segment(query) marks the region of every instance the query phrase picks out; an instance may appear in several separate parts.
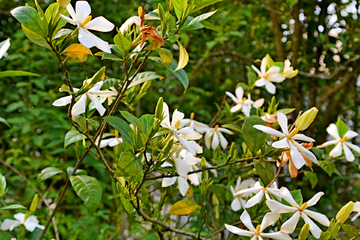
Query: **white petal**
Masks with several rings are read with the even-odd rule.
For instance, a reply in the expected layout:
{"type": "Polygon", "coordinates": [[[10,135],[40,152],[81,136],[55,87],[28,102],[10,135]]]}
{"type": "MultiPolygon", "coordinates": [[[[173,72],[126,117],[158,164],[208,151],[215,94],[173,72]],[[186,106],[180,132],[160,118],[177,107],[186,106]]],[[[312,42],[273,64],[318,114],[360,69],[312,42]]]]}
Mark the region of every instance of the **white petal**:
{"type": "Polygon", "coordinates": [[[262,98],[257,100],[253,103],[253,107],[258,108],[260,108],[264,103],[264,98],[262,98]]]}
{"type": "Polygon", "coordinates": [[[280,232],[275,232],[271,233],[261,233],[261,236],[264,237],[270,238],[278,240],[292,240],[292,238],[287,234],[280,232]]]}
{"type": "Polygon", "coordinates": [[[337,128],[335,124],[331,123],[326,130],[329,134],[337,140],[341,140],[340,136],[339,136],[337,128]]]}
{"type": "Polygon", "coordinates": [[[349,142],[344,142],[345,146],[346,144],[347,146],[355,151],[360,154],[360,147],[357,146],[349,142]]]}
{"type": "Polygon", "coordinates": [[[209,129],[206,133],[204,139],[205,137],[205,144],[208,149],[210,149],[211,145],[211,137],[213,136],[214,132],[214,130],[213,129],[209,129]]]}
{"type": "Polygon", "coordinates": [[[2,224],[1,226],[1,230],[6,231],[4,230],[9,230],[11,231],[16,227],[20,225],[20,222],[16,220],[6,219],[5,219],[2,224]]]}
{"type": "Polygon", "coordinates": [[[100,17],[96,17],[96,18],[92,20],[83,27],[90,30],[94,30],[102,32],[108,32],[114,29],[114,24],[109,21],[102,16],[100,17]]]}
{"type": "Polygon", "coordinates": [[[268,226],[272,225],[280,218],[280,214],[278,213],[270,212],[272,213],[267,213],[264,217],[261,224],[260,232],[263,232],[268,226]]]}
{"type": "Polygon", "coordinates": [[[242,99],[238,99],[231,93],[227,91],[226,90],[226,95],[227,95],[236,103],[240,103],[242,99]]]}
{"type": "Polygon", "coordinates": [[[236,96],[238,100],[242,101],[244,92],[245,91],[241,88],[243,87],[238,87],[235,91],[236,96]]]}
{"type": "Polygon", "coordinates": [[[218,148],[219,142],[219,137],[217,132],[215,132],[213,136],[212,142],[211,144],[211,148],[214,150],[216,150],[217,146],[218,148]]]}
{"type": "Polygon", "coordinates": [[[109,144],[110,147],[113,147],[117,145],[122,143],[123,142],[122,138],[114,138],[109,144]]]}
{"type": "Polygon", "coordinates": [[[256,230],[252,223],[250,216],[247,212],[246,210],[245,210],[240,217],[241,222],[251,231],[254,232],[256,232],[256,230]]]}
{"type": "Polygon", "coordinates": [[[288,69],[291,65],[291,63],[289,59],[286,59],[284,62],[284,69],[288,69]]]}
{"type": "Polygon", "coordinates": [[[92,94],[88,94],[88,96],[93,103],[94,103],[95,107],[99,113],[101,117],[102,116],[103,116],[106,110],[106,108],[102,106],[102,105],[98,99],[94,96],[92,94]]]}
{"type": "Polygon", "coordinates": [[[287,188],[283,187],[280,190],[280,194],[284,199],[285,200],[291,205],[296,208],[299,208],[299,206],[293,198],[290,192],[287,188]]]}
{"type": "Polygon", "coordinates": [[[304,209],[303,212],[304,213],[318,222],[323,225],[328,227],[330,224],[330,222],[328,218],[323,214],[315,212],[310,210],[304,209]]]}
{"type": "Polygon", "coordinates": [[[163,114],[164,118],[162,122],[161,121],[161,126],[167,128],[171,129],[170,118],[169,114],[169,110],[168,106],[164,101],[163,106],[163,114]]]}
{"type": "Polygon", "coordinates": [[[268,92],[272,94],[275,94],[276,90],[276,88],[274,84],[273,84],[269,81],[265,81],[265,87],[268,92]]]}
{"type": "Polygon", "coordinates": [[[277,115],[279,124],[284,134],[288,135],[289,134],[288,129],[288,121],[286,115],[280,112],[278,112],[277,115]]]}
{"type": "Polygon", "coordinates": [[[349,131],[344,135],[344,137],[348,137],[348,139],[351,139],[358,136],[358,133],[355,132],[351,130],[347,130],[349,131]]]}
{"type": "Polygon", "coordinates": [[[351,219],[351,221],[355,221],[360,215],[360,213],[358,213],[354,215],[351,219]]]}
{"type": "Polygon", "coordinates": [[[141,21],[140,17],[136,16],[133,16],[131,17],[124,22],[120,28],[120,32],[123,33],[125,32],[123,31],[128,31],[130,26],[131,27],[133,24],[137,24],[135,25],[139,26],[141,25],[141,21]]]}
{"type": "Polygon", "coordinates": [[[90,15],[91,11],[91,8],[88,2],[86,1],[77,1],[76,4],[76,14],[77,20],[80,24],[81,23],[85,20],[86,17],[90,15]]]}
{"type": "Polygon", "coordinates": [[[307,207],[310,207],[316,205],[319,200],[324,194],[323,192],[318,192],[318,193],[314,195],[311,199],[307,201],[307,207]]]}
{"type": "Polygon", "coordinates": [[[266,203],[269,208],[272,212],[281,213],[286,213],[293,212],[297,211],[297,208],[293,207],[287,206],[277,201],[273,200],[266,200],[266,203]]]}
{"type": "Polygon", "coordinates": [[[342,153],[342,144],[340,141],[329,154],[329,156],[333,157],[337,157],[341,155],[342,153]]]}
{"type": "Polygon", "coordinates": [[[220,132],[226,133],[231,135],[234,133],[229,130],[225,128],[219,127],[217,131],[220,132]]]}
{"type": "Polygon", "coordinates": [[[250,116],[251,106],[249,105],[243,105],[242,107],[242,111],[245,115],[245,116],[249,117],[250,116]]]}
{"type": "Polygon", "coordinates": [[[180,121],[181,124],[181,121],[184,117],[184,113],[181,112],[176,109],[173,113],[171,125],[172,127],[176,127],[175,126],[178,121],[180,121]]]}
{"type": "Polygon", "coordinates": [[[14,215],[15,220],[16,218],[22,225],[24,223],[25,215],[24,213],[18,213],[14,215]]]}
{"type": "MultiPolygon", "coordinates": [[[[85,33],[86,33],[88,38],[92,38],[91,39],[94,43],[96,47],[104,52],[109,53],[111,53],[110,47],[108,42],[105,41],[96,36],[87,30],[85,29],[83,29],[85,33]]],[[[83,45],[83,42],[81,42],[80,35],[80,30],[79,33],[79,40],[83,45]]]]}
{"type": "Polygon", "coordinates": [[[231,208],[233,211],[237,211],[241,209],[242,208],[241,203],[239,199],[240,198],[235,197],[231,204],[231,208]]]}
{"type": "Polygon", "coordinates": [[[347,160],[347,161],[352,162],[356,159],[355,158],[353,154],[346,144],[345,142],[343,145],[342,144],[344,150],[345,156],[347,160]]]}
{"type": "Polygon", "coordinates": [[[334,145],[338,143],[340,141],[338,140],[330,140],[332,141],[328,141],[316,147],[318,148],[322,148],[330,145],[334,145]]]}
{"type": "Polygon", "coordinates": [[[199,177],[197,173],[193,173],[195,174],[191,174],[187,176],[190,181],[196,186],[198,186],[200,184],[199,177]]]}
{"type": "Polygon", "coordinates": [[[286,136],[282,133],[272,128],[266,126],[260,125],[254,125],[253,127],[268,134],[278,136],[276,137],[280,137],[282,138],[286,136]]]}
{"type": "Polygon", "coordinates": [[[87,30],[81,27],[79,27],[79,33],[78,38],[79,42],[87,48],[91,48],[95,46],[95,44],[94,40],[90,37],[88,33],[90,33],[87,30]]]}
{"type": "Polygon", "coordinates": [[[73,117],[81,114],[85,112],[86,108],[86,103],[87,95],[85,94],[83,94],[79,100],[75,103],[72,109],[72,113],[73,117]]]}
{"type": "Polygon", "coordinates": [[[264,57],[261,62],[260,69],[262,74],[265,74],[266,72],[266,67],[267,63],[266,62],[266,58],[264,57]]]}
{"type": "Polygon", "coordinates": [[[280,70],[280,67],[276,66],[272,66],[266,73],[270,75],[272,75],[280,72],[281,68],[280,70]]]}
{"type": "Polygon", "coordinates": [[[183,197],[184,195],[185,197],[187,190],[188,192],[189,186],[189,185],[186,180],[182,177],[178,177],[178,186],[179,190],[183,197]]]}
{"type": "Polygon", "coordinates": [[[186,162],[179,158],[175,158],[176,172],[181,176],[186,177],[189,171],[190,171],[190,167],[186,162]]]}
{"type": "Polygon", "coordinates": [[[268,80],[272,82],[280,83],[284,81],[285,79],[285,78],[282,74],[278,73],[274,73],[276,74],[272,74],[267,77],[268,80]]]}
{"type": "Polygon", "coordinates": [[[163,178],[162,185],[162,187],[167,187],[172,185],[176,182],[177,178],[178,177],[173,177],[171,178],[163,178]]]}
{"type": "MultiPolygon", "coordinates": [[[[79,22],[77,18],[76,14],[73,7],[72,6],[70,2],[67,6],[67,9],[70,15],[75,22],[79,22]]],[[[81,22],[80,23],[81,25],[81,22]]]]}
{"type": "Polygon", "coordinates": [[[309,218],[306,214],[302,213],[301,214],[301,215],[305,222],[309,224],[310,226],[310,231],[315,238],[319,238],[322,232],[322,230],[309,218]]]}
{"type": "Polygon", "coordinates": [[[273,143],[272,146],[275,148],[289,148],[288,139],[286,138],[284,138],[281,140],[273,143]]]}
{"type": "Polygon", "coordinates": [[[25,227],[28,231],[33,232],[35,229],[37,227],[41,229],[42,229],[46,228],[43,226],[38,224],[39,222],[35,216],[29,216],[26,220],[24,224],[25,227]]]}
{"type": "MultiPolygon", "coordinates": [[[[64,15],[60,14],[60,17],[64,19],[66,21],[70,23],[70,24],[77,25],[75,20],[68,17],[64,15]]],[[[69,5],[71,5],[70,3],[69,5]]]]}
{"type": "Polygon", "coordinates": [[[260,76],[262,76],[262,74],[259,70],[258,68],[257,68],[253,65],[251,65],[251,66],[256,73],[260,76]]]}
{"type": "MultiPolygon", "coordinates": [[[[255,180],[251,179],[247,179],[243,181],[239,184],[241,185],[238,185],[238,182],[236,186],[239,186],[238,189],[239,190],[245,189],[249,187],[255,183],[255,180]]],[[[241,182],[241,178],[239,176],[238,180],[240,179],[241,182]]]]}
{"type": "Polygon", "coordinates": [[[209,126],[203,123],[197,121],[193,121],[194,123],[194,128],[197,132],[202,133],[206,132],[209,128],[209,126]]]}
{"type": "Polygon", "coordinates": [[[197,140],[201,138],[203,136],[190,127],[186,127],[184,128],[183,128],[177,131],[177,132],[182,135],[181,136],[188,140],[197,140]]]}
{"type": "Polygon", "coordinates": [[[308,142],[314,142],[316,141],[312,138],[308,137],[303,134],[297,134],[291,139],[296,140],[298,140],[308,142]]]}
{"type": "Polygon", "coordinates": [[[283,232],[289,234],[293,233],[293,232],[295,229],[300,218],[300,212],[298,211],[296,212],[295,212],[293,216],[284,223],[281,227],[281,232],[283,232]]]}
{"type": "Polygon", "coordinates": [[[230,109],[230,113],[231,112],[233,113],[238,111],[242,108],[242,104],[238,104],[236,105],[230,109]]]}
{"type": "Polygon", "coordinates": [[[304,159],[298,150],[293,144],[292,142],[289,142],[290,152],[291,159],[296,168],[299,169],[305,164],[305,160],[304,159]]]}
{"type": "Polygon", "coordinates": [[[221,133],[222,132],[218,132],[218,137],[219,135],[221,147],[225,150],[228,145],[228,142],[225,138],[221,133]]]}
{"type": "Polygon", "coordinates": [[[355,211],[360,212],[360,201],[359,203],[358,201],[354,203],[353,211],[355,211]]]}
{"type": "Polygon", "coordinates": [[[316,164],[318,164],[318,162],[316,156],[309,150],[304,147],[300,144],[294,141],[291,142],[300,150],[300,151],[303,155],[316,164]]]}
{"type": "Polygon", "coordinates": [[[245,206],[247,208],[249,208],[259,203],[260,203],[260,202],[262,199],[264,195],[264,190],[260,190],[258,193],[249,200],[247,202],[245,206]]]}
{"type": "Polygon", "coordinates": [[[226,229],[231,232],[238,235],[243,236],[251,237],[255,234],[254,233],[249,231],[243,230],[234,226],[233,226],[226,224],[225,225],[226,229]]]}
{"type": "Polygon", "coordinates": [[[65,96],[67,97],[63,97],[58,99],[54,102],[53,103],[52,105],[55,106],[65,106],[69,104],[70,104],[72,97],[73,96],[65,96]]]}
{"type": "Polygon", "coordinates": [[[255,82],[255,86],[260,87],[266,85],[267,80],[263,78],[260,79],[255,82]]]}
{"type": "Polygon", "coordinates": [[[112,139],[105,139],[100,141],[100,148],[103,148],[109,145],[109,143],[113,141],[114,138],[110,138],[112,139]]]}
{"type": "Polygon", "coordinates": [[[246,194],[250,194],[257,193],[264,188],[261,186],[259,187],[255,186],[252,188],[247,188],[242,190],[235,193],[234,196],[241,196],[246,194]]]}

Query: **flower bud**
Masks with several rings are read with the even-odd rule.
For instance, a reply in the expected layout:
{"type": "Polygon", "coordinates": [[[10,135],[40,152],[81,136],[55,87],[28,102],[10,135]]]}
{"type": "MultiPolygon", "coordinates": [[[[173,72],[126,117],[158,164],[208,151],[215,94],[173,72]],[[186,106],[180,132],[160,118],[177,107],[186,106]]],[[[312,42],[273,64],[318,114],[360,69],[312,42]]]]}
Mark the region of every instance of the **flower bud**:
{"type": "Polygon", "coordinates": [[[163,114],[163,99],[164,98],[160,97],[157,103],[157,105],[155,111],[155,118],[161,119],[163,114]]]}
{"type": "Polygon", "coordinates": [[[305,112],[299,117],[295,123],[295,127],[302,131],[309,127],[309,126],[314,120],[318,112],[317,108],[315,107],[314,107],[309,110],[305,112]]]}
{"type": "Polygon", "coordinates": [[[343,223],[346,221],[353,210],[354,206],[354,202],[351,201],[348,203],[340,209],[341,210],[337,213],[336,218],[337,221],[342,224],[343,223]]]}
{"type": "Polygon", "coordinates": [[[35,194],[35,195],[30,206],[30,212],[35,212],[38,204],[38,194],[35,194]]]}
{"type": "Polygon", "coordinates": [[[299,234],[299,238],[297,239],[302,240],[306,240],[308,236],[310,228],[310,227],[309,223],[306,223],[302,228],[299,234]]]}
{"type": "Polygon", "coordinates": [[[59,6],[64,8],[68,6],[67,5],[72,1],[70,0],[57,0],[57,2],[59,6]]]}

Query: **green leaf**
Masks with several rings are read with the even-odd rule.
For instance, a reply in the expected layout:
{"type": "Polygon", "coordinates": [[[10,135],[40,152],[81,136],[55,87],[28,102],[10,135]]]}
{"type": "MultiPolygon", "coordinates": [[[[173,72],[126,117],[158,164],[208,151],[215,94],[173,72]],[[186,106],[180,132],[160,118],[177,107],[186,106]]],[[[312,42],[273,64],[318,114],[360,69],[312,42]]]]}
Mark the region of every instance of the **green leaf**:
{"type": "Polygon", "coordinates": [[[301,192],[301,190],[294,190],[290,192],[292,196],[296,203],[300,206],[303,204],[303,198],[301,192]]]}
{"type": "Polygon", "coordinates": [[[190,214],[196,210],[200,208],[201,210],[201,207],[192,200],[190,199],[184,199],[186,200],[181,200],[175,203],[170,209],[168,213],[168,214],[177,215],[186,215],[190,214]]]}
{"type": "Polygon", "coordinates": [[[206,19],[213,15],[217,10],[215,10],[215,11],[202,14],[196,17],[190,21],[187,25],[183,27],[183,30],[185,30],[189,29],[194,25],[201,22],[206,19]]]}
{"type": "Polygon", "coordinates": [[[147,81],[150,81],[156,79],[163,78],[162,76],[158,75],[154,72],[148,71],[140,73],[133,79],[133,80],[131,84],[130,84],[128,88],[130,88],[138,85],[147,81]]]}
{"type": "Polygon", "coordinates": [[[130,123],[132,124],[144,133],[145,131],[145,130],[142,124],[139,119],[135,117],[135,116],[126,111],[120,111],[121,115],[130,123]]]}
{"type": "Polygon", "coordinates": [[[76,142],[79,141],[83,140],[84,136],[85,135],[83,135],[76,130],[72,130],[68,132],[67,132],[65,136],[64,147],[65,148],[71,144],[76,142]]]}
{"type": "Polygon", "coordinates": [[[278,114],[276,113],[280,112],[286,115],[296,110],[296,108],[284,108],[286,109],[281,109],[277,110],[274,114],[278,114]]]}
{"type": "Polygon", "coordinates": [[[338,119],[336,125],[340,138],[342,139],[349,130],[346,124],[339,118],[338,119]]]}
{"type": "Polygon", "coordinates": [[[22,29],[26,37],[32,42],[42,47],[44,47],[50,50],[51,50],[51,48],[50,46],[43,37],[36,33],[30,30],[30,29],[23,25],[21,25],[22,27],[22,29]]]}
{"type": "Polygon", "coordinates": [[[137,158],[132,151],[127,151],[122,153],[116,166],[116,176],[129,177],[136,177],[135,179],[133,178],[132,180],[138,180],[138,175],[139,176],[142,177],[142,166],[140,160],[143,156],[140,154],[137,158]]]}
{"type": "Polygon", "coordinates": [[[172,1],[173,3],[174,8],[177,18],[179,19],[181,18],[183,10],[183,2],[187,0],[174,0],[172,1]]]}
{"type": "Polygon", "coordinates": [[[248,72],[247,77],[248,75],[248,84],[251,88],[255,86],[255,83],[258,79],[258,75],[256,73],[251,67],[247,66],[246,67],[248,72]]]}
{"type": "Polygon", "coordinates": [[[120,195],[120,197],[121,203],[124,209],[128,215],[128,216],[132,216],[132,214],[133,214],[135,210],[131,203],[122,195],[120,195]]]}
{"type": "MultiPolygon", "coordinates": [[[[87,172],[83,169],[77,169],[74,174],[75,175],[87,175],[87,172]]],[[[72,173],[74,169],[73,167],[68,167],[66,170],[67,175],[70,176],[72,173]]]]}
{"type": "MultiPolygon", "coordinates": [[[[9,123],[6,121],[7,120],[1,117],[0,118],[0,122],[1,122],[5,124],[9,127],[10,127],[9,123]]],[[[0,74],[1,74],[1,73],[0,72],[0,74]]]]}
{"type": "Polygon", "coordinates": [[[235,124],[224,124],[222,125],[221,126],[221,127],[230,129],[238,132],[242,132],[242,130],[240,126],[235,124]]]}
{"type": "Polygon", "coordinates": [[[195,5],[193,9],[190,12],[190,14],[198,11],[210,5],[214,4],[218,2],[220,2],[223,0],[195,0],[194,5],[195,5]]]}
{"type": "Polygon", "coordinates": [[[170,50],[163,48],[159,48],[156,50],[160,57],[164,66],[166,67],[172,62],[173,56],[172,52],[170,50]]]}
{"type": "Polygon", "coordinates": [[[0,212],[2,210],[6,210],[21,209],[28,209],[24,206],[19,204],[14,204],[10,205],[0,208],[0,212]]]}
{"type": "Polygon", "coordinates": [[[316,174],[310,171],[304,171],[305,176],[308,178],[311,184],[312,189],[316,186],[318,182],[318,178],[316,174]]]}
{"type": "Polygon", "coordinates": [[[40,5],[39,5],[37,0],[35,0],[35,4],[39,14],[41,20],[42,28],[42,29],[45,34],[45,37],[47,33],[47,29],[48,25],[47,20],[45,16],[45,14],[40,5]]]}
{"type": "Polygon", "coordinates": [[[9,48],[10,46],[10,38],[9,38],[5,40],[1,42],[0,43],[0,60],[9,48]]]}
{"type": "Polygon", "coordinates": [[[96,178],[84,175],[78,175],[74,176],[70,176],[70,181],[76,193],[83,201],[86,207],[90,214],[91,215],[94,213],[101,200],[102,193],[102,189],[100,184],[97,180],[96,178]]]}
{"type": "Polygon", "coordinates": [[[257,116],[251,116],[245,120],[242,131],[244,140],[249,149],[253,155],[254,156],[255,156],[258,150],[263,146],[267,139],[268,136],[269,135],[253,127],[255,125],[261,125],[266,126],[265,122],[259,117],[257,116]]]}
{"type": "Polygon", "coordinates": [[[218,32],[219,30],[219,28],[215,26],[215,25],[208,21],[205,20],[200,23],[204,26],[202,27],[218,32]]]}
{"type": "Polygon", "coordinates": [[[353,238],[354,237],[359,235],[359,233],[357,229],[353,226],[345,224],[342,224],[342,228],[346,233],[349,239],[353,238]]]}
{"type": "Polygon", "coordinates": [[[0,72],[0,78],[3,77],[11,77],[28,76],[32,76],[39,77],[41,76],[37,74],[24,71],[19,71],[11,70],[7,70],[9,71],[4,71],[0,72]]]}
{"type": "Polygon", "coordinates": [[[111,60],[119,63],[124,61],[123,60],[123,59],[120,58],[113,54],[103,52],[99,52],[94,55],[96,56],[100,56],[102,57],[101,60],[111,60]]]}
{"type": "Polygon", "coordinates": [[[161,35],[164,39],[166,33],[167,27],[167,22],[169,19],[169,17],[165,12],[160,2],[158,5],[158,11],[161,23],[161,35]]]}
{"type": "Polygon", "coordinates": [[[330,178],[335,170],[335,164],[331,161],[327,160],[325,161],[317,161],[319,162],[319,166],[329,175],[330,178]]]}
{"type": "Polygon", "coordinates": [[[118,79],[110,78],[109,78],[105,80],[101,88],[101,90],[105,90],[111,88],[109,87],[118,86],[120,84],[121,84],[122,81],[118,79]]]}
{"type": "Polygon", "coordinates": [[[22,7],[18,7],[11,11],[11,14],[22,24],[27,28],[32,31],[44,38],[46,37],[46,34],[42,28],[42,24],[40,16],[38,12],[34,9],[30,7],[20,6],[22,7]]]}
{"type": "Polygon", "coordinates": [[[0,199],[6,194],[7,190],[7,184],[6,179],[0,172],[0,199]]]}
{"type": "Polygon", "coordinates": [[[87,84],[82,86],[78,92],[77,91],[76,96],[79,96],[85,93],[89,90],[97,83],[98,83],[105,73],[106,67],[104,66],[97,72],[94,75],[91,79],[90,83],[87,84]]]}
{"type": "Polygon", "coordinates": [[[53,167],[50,167],[43,169],[39,175],[38,174],[37,181],[43,181],[54,176],[58,174],[64,173],[65,172],[61,170],[61,169],[53,167]]]}
{"type": "Polygon", "coordinates": [[[167,69],[171,71],[178,79],[183,85],[186,90],[188,87],[189,81],[188,77],[186,73],[183,69],[181,69],[177,71],[175,71],[176,66],[177,66],[176,62],[172,61],[167,67],[167,69]]]}
{"type": "Polygon", "coordinates": [[[265,186],[266,186],[274,179],[275,175],[274,169],[271,163],[267,162],[262,159],[258,159],[254,160],[254,165],[257,173],[260,177],[264,185],[265,186]]]}
{"type": "Polygon", "coordinates": [[[124,56],[127,55],[127,54],[131,48],[132,44],[129,40],[120,33],[119,33],[115,36],[114,41],[114,42],[117,47],[122,53],[124,56]]]}
{"type": "Polygon", "coordinates": [[[124,121],[123,119],[113,116],[104,117],[104,119],[113,127],[124,137],[126,141],[132,145],[134,145],[129,135],[129,133],[133,131],[132,130],[129,125],[129,124],[124,121]]]}
{"type": "Polygon", "coordinates": [[[185,67],[187,64],[189,60],[189,56],[185,48],[178,40],[177,44],[178,43],[180,50],[179,62],[177,68],[174,70],[175,72],[185,67]]]}

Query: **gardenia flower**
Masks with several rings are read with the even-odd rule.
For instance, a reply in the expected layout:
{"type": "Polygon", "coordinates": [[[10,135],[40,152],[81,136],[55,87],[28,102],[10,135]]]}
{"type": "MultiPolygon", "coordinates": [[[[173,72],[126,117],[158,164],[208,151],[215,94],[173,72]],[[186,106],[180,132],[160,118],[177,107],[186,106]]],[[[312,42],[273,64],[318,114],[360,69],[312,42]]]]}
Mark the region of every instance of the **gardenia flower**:
{"type": "Polygon", "coordinates": [[[255,228],[252,223],[251,220],[250,216],[247,212],[246,209],[242,214],[240,218],[242,222],[249,230],[244,230],[237,227],[231,225],[225,224],[226,229],[231,232],[238,235],[242,236],[251,237],[251,240],[263,240],[263,236],[265,238],[270,238],[278,240],[290,240],[292,239],[289,235],[284,233],[280,231],[280,232],[265,233],[263,232],[268,226],[272,225],[276,222],[277,222],[280,216],[280,214],[276,213],[267,213],[264,217],[262,221],[261,225],[259,225],[255,228]]]}
{"type": "MultiPolygon", "coordinates": [[[[118,132],[119,131],[115,130],[115,136],[114,138],[104,139],[100,141],[100,148],[103,148],[107,146],[113,147],[119,144],[123,143],[123,139],[119,137],[118,136],[118,132]]],[[[98,144],[98,141],[96,141],[96,144],[98,144]]]]}
{"type": "Polygon", "coordinates": [[[256,101],[255,102],[251,100],[250,94],[248,94],[248,98],[247,100],[244,96],[243,98],[244,92],[245,91],[241,88],[243,87],[238,87],[235,92],[236,96],[236,97],[231,93],[230,92],[226,92],[226,94],[238,105],[236,105],[229,110],[232,112],[237,112],[238,110],[242,110],[242,111],[248,118],[250,115],[250,111],[252,106],[256,108],[258,108],[262,106],[264,102],[264,100],[263,98],[256,101]]]}
{"type": "MultiPolygon", "coordinates": [[[[138,16],[132,16],[124,22],[120,28],[120,32],[123,34],[125,32],[127,32],[132,25],[135,24],[139,27],[141,26],[141,18],[138,16]]],[[[154,15],[149,13],[150,14],[145,14],[145,20],[160,20],[160,18],[155,16],[154,15]]],[[[158,9],[157,9],[152,12],[157,13],[158,11],[158,9]]]]}
{"type": "Polygon", "coordinates": [[[235,187],[235,190],[233,186],[230,186],[230,189],[234,197],[234,198],[231,204],[231,208],[233,211],[237,211],[244,207],[245,210],[245,199],[251,195],[251,193],[243,193],[239,195],[235,195],[242,190],[253,187],[253,186],[255,183],[256,182],[252,179],[248,179],[241,182],[241,177],[238,177],[235,187]]]}
{"type": "Polygon", "coordinates": [[[355,214],[351,219],[351,221],[355,221],[360,215],[360,202],[355,202],[353,209],[353,211],[359,212],[355,214]]]}
{"type": "Polygon", "coordinates": [[[318,148],[322,148],[327,146],[330,145],[336,145],[334,149],[330,152],[329,156],[333,157],[337,157],[341,155],[342,153],[342,147],[344,150],[346,159],[350,162],[354,161],[355,158],[353,154],[349,148],[350,148],[359,153],[360,153],[360,147],[346,141],[359,135],[355,132],[351,130],[350,130],[346,133],[342,139],[340,138],[336,125],[332,123],[329,126],[326,130],[331,136],[335,138],[335,140],[333,140],[326,142],[318,147],[318,148]]]}
{"type": "Polygon", "coordinates": [[[42,229],[46,228],[45,227],[41,225],[39,225],[39,222],[35,216],[30,216],[25,219],[25,216],[27,216],[23,213],[18,213],[14,215],[14,218],[17,220],[5,219],[1,226],[1,230],[6,231],[4,230],[9,230],[11,231],[16,227],[23,224],[28,231],[32,232],[34,231],[36,227],[42,229]]]}
{"type": "Polygon", "coordinates": [[[278,111],[277,116],[278,121],[283,133],[280,132],[272,128],[266,126],[260,125],[254,125],[253,127],[268,134],[274,135],[282,139],[281,140],[273,143],[272,146],[275,148],[289,148],[292,161],[297,169],[299,169],[305,164],[305,160],[302,154],[313,162],[317,164],[318,162],[316,156],[311,152],[294,140],[299,140],[307,142],[314,142],[315,140],[302,134],[297,134],[299,129],[295,128],[290,134],[288,128],[288,121],[286,116],[282,113],[278,111]]]}
{"type": "Polygon", "coordinates": [[[219,146],[219,142],[223,149],[226,149],[228,142],[222,134],[221,132],[223,132],[228,134],[232,134],[234,133],[229,130],[228,129],[219,127],[219,125],[217,125],[213,128],[209,128],[206,133],[204,139],[205,137],[205,143],[208,149],[209,148],[210,150],[210,146],[214,151],[219,146]]]}
{"type": "MultiPolygon", "coordinates": [[[[106,109],[97,98],[99,96],[107,97],[116,95],[116,93],[112,91],[104,91],[100,90],[103,83],[104,82],[99,82],[99,83],[82,95],[79,100],[75,103],[72,109],[72,115],[73,117],[81,114],[85,112],[86,108],[86,99],[89,98],[93,103],[95,107],[101,116],[105,113],[106,109]]],[[[72,97],[73,96],[68,96],[66,97],[62,97],[55,101],[52,105],[55,106],[64,106],[70,104],[72,97]]],[[[77,92],[79,89],[74,88],[74,92],[77,92]]],[[[84,84],[89,81],[87,79],[84,83],[84,84]]]]}
{"type": "Polygon", "coordinates": [[[187,126],[202,134],[203,133],[205,133],[209,128],[209,126],[203,123],[199,122],[195,120],[194,119],[195,114],[193,113],[192,112],[189,119],[182,119],[180,124],[179,128],[182,128],[187,126]]]}
{"type": "Polygon", "coordinates": [[[101,17],[97,17],[92,20],[92,16],[90,15],[91,11],[91,7],[87,1],[76,1],[76,13],[70,2],[68,5],[67,9],[71,17],[71,18],[65,16],[61,14],[60,15],[63,19],[72,24],[77,26],[79,30],[78,41],[83,45],[88,48],[94,47],[95,46],[101,50],[107,53],[111,53],[110,47],[108,42],[104,41],[96,36],[87,30],[93,30],[103,32],[107,32],[111,31],[114,27],[114,25],[102,16],[101,17]]]}
{"type": "Polygon", "coordinates": [[[277,115],[265,113],[263,114],[265,115],[260,118],[263,119],[265,123],[267,126],[272,128],[275,129],[274,125],[277,121],[277,115]]]}
{"type": "Polygon", "coordinates": [[[251,198],[246,202],[245,207],[245,208],[249,208],[259,203],[260,203],[264,196],[264,194],[266,199],[271,199],[269,195],[270,194],[274,196],[279,199],[281,199],[281,197],[279,194],[279,190],[275,181],[270,187],[265,187],[261,186],[260,182],[256,182],[254,186],[254,187],[241,190],[235,194],[234,193],[234,197],[243,196],[241,195],[248,194],[257,194],[251,198]]]}
{"type": "Polygon", "coordinates": [[[279,83],[285,80],[285,77],[281,74],[280,73],[280,67],[276,66],[272,66],[267,72],[266,69],[266,59],[265,56],[262,60],[260,68],[262,70],[260,71],[253,65],[252,64],[252,68],[256,71],[260,78],[260,79],[255,82],[255,85],[259,87],[265,85],[266,90],[270,93],[273,94],[275,93],[276,89],[275,85],[271,82],[274,82],[279,83]]]}
{"type": "Polygon", "coordinates": [[[301,217],[304,221],[310,225],[310,231],[315,238],[319,238],[322,232],[322,231],[309,217],[314,219],[321,224],[325,226],[329,226],[330,222],[326,216],[322,214],[309,210],[306,208],[313,206],[318,202],[320,198],[325,193],[320,192],[313,196],[309,201],[304,203],[300,206],[298,205],[287,188],[282,187],[280,191],[282,198],[286,200],[291,206],[287,206],[283,204],[273,200],[268,199],[266,202],[268,206],[272,212],[281,213],[294,213],[281,227],[281,231],[285,233],[291,234],[295,229],[300,218],[301,217]]]}
{"type": "Polygon", "coordinates": [[[174,136],[180,143],[183,147],[189,151],[194,155],[196,154],[196,145],[189,141],[187,140],[195,140],[199,139],[203,136],[202,135],[198,133],[191,128],[190,127],[186,127],[179,129],[181,121],[184,117],[184,114],[176,110],[173,113],[172,120],[170,124],[169,109],[167,103],[163,103],[163,113],[165,117],[161,123],[161,126],[172,130],[174,134],[174,136]]]}
{"type": "MultiPolygon", "coordinates": [[[[296,178],[298,174],[298,170],[293,163],[291,158],[290,151],[291,150],[288,150],[283,153],[280,158],[281,162],[281,166],[283,166],[287,163],[288,163],[290,175],[291,175],[291,178],[296,178]]],[[[313,166],[312,165],[312,162],[305,156],[302,154],[301,154],[305,161],[305,165],[309,167],[313,166]]],[[[312,142],[310,143],[301,143],[302,146],[309,150],[313,147],[313,143],[312,142]]]]}
{"type": "Polygon", "coordinates": [[[293,66],[292,68],[290,60],[286,59],[284,62],[284,66],[282,75],[286,78],[291,78],[295,77],[298,73],[298,70],[293,70],[293,66]]]}

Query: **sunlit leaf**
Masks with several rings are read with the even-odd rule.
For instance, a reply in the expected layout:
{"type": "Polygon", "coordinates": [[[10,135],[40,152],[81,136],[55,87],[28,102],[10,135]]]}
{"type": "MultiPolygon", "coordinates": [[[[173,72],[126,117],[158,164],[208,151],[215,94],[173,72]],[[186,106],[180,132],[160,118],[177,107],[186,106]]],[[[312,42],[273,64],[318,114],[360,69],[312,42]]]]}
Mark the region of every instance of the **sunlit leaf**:
{"type": "Polygon", "coordinates": [[[82,61],[86,61],[87,59],[87,55],[92,55],[92,54],[91,50],[79,43],[76,43],[71,45],[62,52],[62,55],[65,55],[72,58],[81,60],[82,61]]]}
{"type": "Polygon", "coordinates": [[[168,214],[177,215],[186,215],[190,214],[199,208],[201,208],[201,206],[197,205],[193,200],[187,199],[185,200],[181,200],[175,203],[170,209],[168,213],[168,214]]]}
{"type": "Polygon", "coordinates": [[[175,72],[185,67],[187,64],[189,60],[189,56],[186,50],[179,41],[178,44],[180,49],[180,53],[179,62],[177,68],[174,70],[175,72]]]}
{"type": "Polygon", "coordinates": [[[53,167],[49,167],[44,169],[43,169],[39,175],[38,174],[37,180],[39,181],[43,181],[54,176],[59,174],[64,173],[64,171],[58,168],[53,167]]]}

